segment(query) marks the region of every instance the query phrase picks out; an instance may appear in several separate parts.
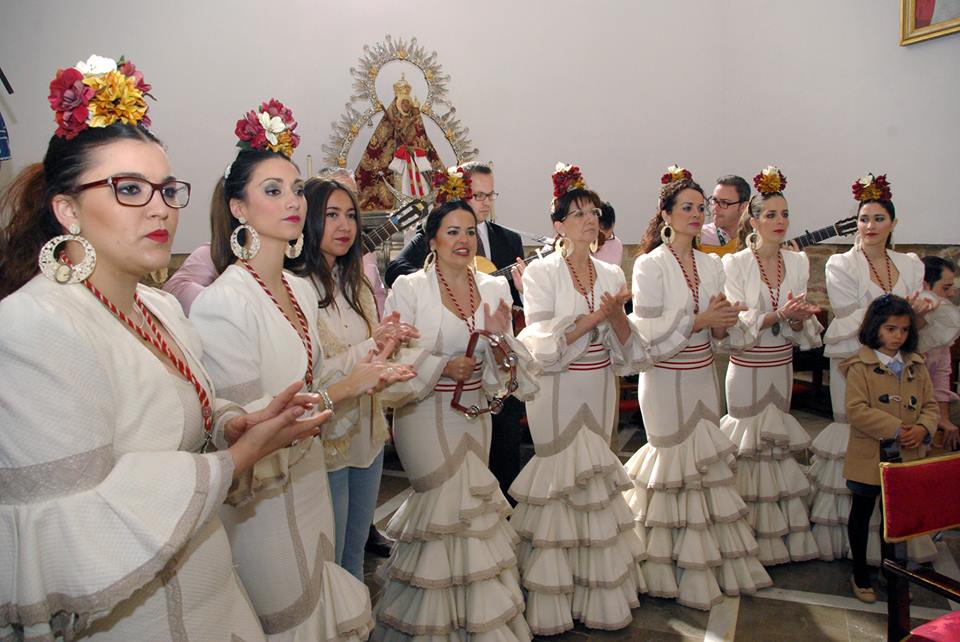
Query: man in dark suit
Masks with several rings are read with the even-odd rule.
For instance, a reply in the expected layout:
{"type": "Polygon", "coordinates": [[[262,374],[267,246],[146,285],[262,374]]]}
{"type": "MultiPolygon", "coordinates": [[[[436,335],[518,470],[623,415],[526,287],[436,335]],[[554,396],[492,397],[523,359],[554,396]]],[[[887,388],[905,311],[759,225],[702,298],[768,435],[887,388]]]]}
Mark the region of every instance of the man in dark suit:
{"type": "MultiPolygon", "coordinates": [[[[489,220],[498,194],[494,191],[494,178],[491,166],[485,163],[471,162],[462,166],[470,177],[473,197],[466,202],[473,208],[477,218],[478,248],[477,254],[486,257],[499,269],[507,268],[523,257],[523,247],[521,239],[517,233],[489,220]]],[[[520,471],[521,462],[520,455],[521,421],[524,415],[524,405],[512,396],[507,399],[501,412],[493,417],[493,428],[489,466],[491,471],[498,480],[504,493],[520,471]]],[[[421,228],[387,268],[385,278],[388,288],[399,276],[420,270],[428,251],[428,244],[421,228]]],[[[515,306],[523,306],[517,287],[519,279],[508,278],[515,306]]]]}
{"type": "MultiPolygon", "coordinates": [[[[523,256],[523,246],[520,236],[515,232],[488,220],[493,210],[494,202],[498,195],[494,190],[494,177],[490,164],[471,162],[461,166],[470,174],[473,197],[466,202],[473,208],[478,220],[478,255],[486,257],[499,269],[508,267],[523,256]]],[[[390,288],[398,276],[411,273],[420,269],[428,252],[428,244],[421,229],[413,237],[397,257],[389,263],[385,275],[386,285],[390,288]]],[[[518,290],[512,278],[508,278],[516,307],[522,305],[518,290]]]]}

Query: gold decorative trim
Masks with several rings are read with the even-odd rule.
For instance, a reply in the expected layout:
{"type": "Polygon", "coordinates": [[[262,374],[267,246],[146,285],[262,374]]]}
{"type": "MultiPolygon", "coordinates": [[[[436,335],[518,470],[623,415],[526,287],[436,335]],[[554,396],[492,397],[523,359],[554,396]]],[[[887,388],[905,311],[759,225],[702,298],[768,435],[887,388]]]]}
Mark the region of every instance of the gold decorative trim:
{"type": "Polygon", "coordinates": [[[915,24],[916,6],[916,0],[901,0],[901,32],[900,45],[904,46],[921,42],[960,31],[960,18],[939,22],[918,29],[915,24]]]}
{"type": "Polygon", "coordinates": [[[427,85],[427,95],[420,106],[420,112],[434,122],[440,129],[453,150],[459,165],[475,158],[478,153],[469,137],[469,129],[462,126],[456,115],[456,110],[447,98],[449,75],[445,74],[436,59],[438,54],[434,51],[429,53],[418,43],[416,36],[408,40],[401,38],[394,40],[391,35],[386,35],[385,40],[372,46],[364,45],[358,67],[351,67],[350,72],[354,79],[354,91],[345,107],[345,111],[332,126],[333,131],[327,144],[322,147],[325,163],[331,166],[346,168],[349,151],[364,125],[374,127],[373,117],[386,109],[376,93],[376,80],[382,68],[393,62],[404,62],[412,64],[420,70],[427,85]],[[368,102],[367,108],[356,107],[355,102],[368,102]]]}
{"type": "MultiPolygon", "coordinates": [[[[880,473],[881,498],[881,502],[884,507],[884,515],[886,515],[885,500],[887,493],[885,486],[885,478],[883,474],[883,469],[888,467],[905,468],[936,463],[940,463],[946,461],[960,459],[960,453],[916,460],[902,463],[884,462],[880,463],[881,475],[880,473]]],[[[883,539],[890,543],[897,543],[909,540],[921,536],[952,529],[957,528],[960,524],[947,525],[922,532],[916,533],[903,537],[892,538],[888,537],[887,525],[887,521],[884,517],[883,524],[883,539]]]]}

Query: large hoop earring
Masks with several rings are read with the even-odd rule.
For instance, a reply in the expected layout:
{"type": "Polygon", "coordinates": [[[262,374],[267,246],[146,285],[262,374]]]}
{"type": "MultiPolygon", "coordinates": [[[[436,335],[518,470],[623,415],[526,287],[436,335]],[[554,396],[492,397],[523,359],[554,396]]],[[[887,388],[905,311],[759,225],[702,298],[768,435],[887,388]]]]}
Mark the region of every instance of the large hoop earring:
{"type": "Polygon", "coordinates": [[[284,252],[286,257],[290,259],[295,259],[299,257],[302,251],[304,242],[304,235],[301,233],[295,243],[287,246],[284,252]]]}
{"type": "Polygon", "coordinates": [[[435,250],[431,250],[426,256],[423,265],[423,270],[427,271],[435,265],[436,261],[437,255],[435,250]]]}
{"type": "Polygon", "coordinates": [[[894,250],[896,246],[892,236],[892,231],[889,237],[888,237],[890,244],[890,250],[894,250]]]}
{"type": "Polygon", "coordinates": [[[666,222],[660,231],[660,238],[663,244],[667,245],[671,245],[675,238],[675,234],[674,230],[670,224],[666,222]]]}
{"type": "Polygon", "coordinates": [[[53,237],[43,245],[39,253],[38,262],[41,272],[49,279],[60,284],[72,284],[79,283],[87,279],[95,269],[96,261],[96,251],[87,239],[79,235],[80,227],[73,223],[69,228],[70,234],[53,237]],[[60,260],[56,252],[59,246],[69,241],[79,242],[84,251],[84,257],[79,263],[71,264],[60,260]]]}
{"type": "Polygon", "coordinates": [[[243,216],[239,218],[240,225],[232,232],[230,239],[231,250],[236,257],[243,260],[249,260],[255,257],[258,253],[260,249],[260,241],[259,236],[254,228],[246,224],[246,220],[243,216]],[[247,233],[250,246],[248,247],[240,243],[239,236],[242,230],[247,233]]]}
{"type": "Polygon", "coordinates": [[[599,243],[599,239],[595,239],[590,243],[589,248],[591,253],[594,254],[597,252],[600,246],[599,243]]]}
{"type": "Polygon", "coordinates": [[[763,242],[762,238],[755,230],[746,236],[746,243],[749,248],[753,251],[755,251],[762,246],[763,242]]]}
{"type": "Polygon", "coordinates": [[[567,236],[561,236],[556,240],[555,245],[556,249],[560,254],[562,258],[566,258],[572,251],[572,242],[567,236]]]}

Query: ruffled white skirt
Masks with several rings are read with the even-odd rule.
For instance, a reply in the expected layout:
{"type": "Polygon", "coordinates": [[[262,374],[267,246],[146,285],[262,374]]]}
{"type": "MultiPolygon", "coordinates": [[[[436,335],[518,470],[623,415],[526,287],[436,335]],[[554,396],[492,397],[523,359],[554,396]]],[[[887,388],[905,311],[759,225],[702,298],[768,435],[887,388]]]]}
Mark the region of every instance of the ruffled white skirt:
{"type": "Polygon", "coordinates": [[[533,632],[540,635],[554,635],[572,628],[574,618],[590,628],[612,630],[623,628],[632,621],[631,609],[639,606],[637,594],[646,590],[640,567],[644,552],[643,544],[634,528],[634,517],[620,492],[633,487],[622,464],[599,434],[583,425],[563,451],[549,456],[534,456],[510,487],[510,494],[519,502],[510,521],[522,539],[519,556],[524,589],[528,592],[527,619],[533,632]]]}
{"type": "Polygon", "coordinates": [[[643,446],[625,465],[635,487],[624,494],[635,515],[637,529],[646,545],[646,560],[643,571],[649,593],[654,596],[674,598],[683,605],[706,610],[723,600],[723,594],[734,596],[753,592],[773,584],[757,557],[759,548],[746,517],[749,511],[736,489],[732,470],[734,445],[712,421],[701,419],[682,443],[668,447],[643,446]]]}
{"type": "Polygon", "coordinates": [[[810,485],[804,472],[793,456],[793,452],[806,449],[811,441],[796,419],[773,404],[769,404],[759,413],[751,417],[737,419],[728,415],[721,420],[720,429],[735,445],[737,454],[736,487],[748,508],[747,521],[754,530],[759,548],[758,556],[762,564],[767,566],[819,558],[820,554],[811,531],[806,499],[810,492],[810,485]]]}
{"type": "Polygon", "coordinates": [[[375,608],[377,623],[372,639],[385,640],[429,639],[457,641],[526,642],[532,637],[523,615],[524,605],[514,550],[518,537],[506,520],[510,508],[496,480],[476,454],[468,450],[459,469],[441,485],[428,491],[415,493],[402,504],[387,526],[387,533],[397,540],[385,569],[387,582],[375,608]]]}

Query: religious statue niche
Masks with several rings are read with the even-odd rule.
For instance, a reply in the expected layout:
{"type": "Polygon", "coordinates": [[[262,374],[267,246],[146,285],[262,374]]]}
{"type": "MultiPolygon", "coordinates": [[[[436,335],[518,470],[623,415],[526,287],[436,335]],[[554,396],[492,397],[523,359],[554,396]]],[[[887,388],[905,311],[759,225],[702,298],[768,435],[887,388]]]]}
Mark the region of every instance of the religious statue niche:
{"type": "Polygon", "coordinates": [[[355,169],[361,209],[365,211],[392,210],[413,198],[432,200],[431,176],[434,171],[444,171],[446,166],[460,164],[473,159],[477,153],[468,139],[469,130],[461,126],[455,115],[455,109],[446,98],[448,77],[436,61],[436,52],[427,53],[417,42],[416,38],[407,41],[386,36],[385,41],[372,47],[365,46],[359,67],[350,69],[354,82],[354,91],[340,120],[332,125],[334,131],[328,144],[323,147],[326,165],[347,168],[349,152],[364,125],[373,127],[376,114],[382,115],[355,169]],[[405,72],[393,86],[394,97],[385,108],[377,95],[376,80],[384,66],[392,63],[405,63],[422,74],[427,87],[427,94],[421,103],[414,94],[405,72]],[[437,125],[453,152],[455,158],[443,160],[428,135],[425,117],[437,125]],[[361,111],[353,104],[364,100],[370,105],[361,111]]]}

